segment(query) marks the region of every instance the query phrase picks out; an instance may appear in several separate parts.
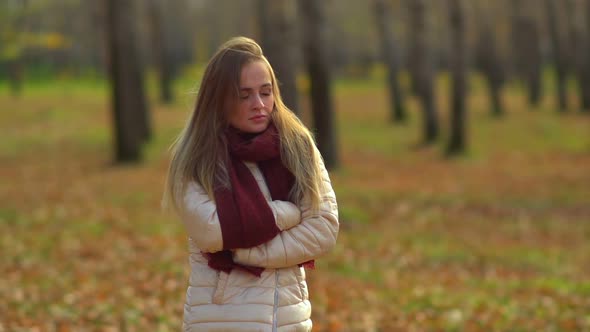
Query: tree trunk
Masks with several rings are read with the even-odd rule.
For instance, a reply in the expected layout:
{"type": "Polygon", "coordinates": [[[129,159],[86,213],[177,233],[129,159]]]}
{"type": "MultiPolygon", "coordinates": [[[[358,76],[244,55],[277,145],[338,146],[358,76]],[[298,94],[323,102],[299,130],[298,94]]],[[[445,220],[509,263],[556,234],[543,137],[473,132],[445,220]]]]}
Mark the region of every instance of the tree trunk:
{"type": "MultiPolygon", "coordinates": [[[[488,87],[492,108],[492,115],[496,117],[501,117],[505,114],[502,99],[501,89],[504,83],[504,70],[501,65],[498,53],[494,43],[488,41],[493,39],[487,39],[490,53],[488,55],[488,64],[484,72],[488,83],[488,87]]],[[[490,27],[489,26],[487,34],[490,38],[494,38],[490,27]]]]}
{"type": "Polygon", "coordinates": [[[568,74],[575,74],[579,69],[579,57],[576,53],[580,52],[580,48],[578,44],[580,40],[580,35],[581,29],[579,19],[580,21],[580,16],[578,12],[581,9],[576,4],[579,0],[564,0],[564,14],[562,15],[564,26],[565,24],[564,42],[566,58],[566,66],[568,74]]]}
{"type": "Polygon", "coordinates": [[[583,65],[583,78],[580,83],[582,86],[582,106],[581,108],[582,112],[589,113],[590,115],[590,0],[586,0],[584,4],[585,6],[586,18],[586,33],[584,37],[585,41],[583,44],[584,46],[584,53],[585,55],[583,65]]]}
{"type": "Polygon", "coordinates": [[[439,134],[437,111],[436,110],[433,76],[433,63],[428,44],[428,32],[426,16],[426,6],[423,0],[409,0],[410,18],[410,45],[409,56],[411,60],[413,71],[412,79],[414,90],[422,104],[423,118],[423,144],[431,144],[436,140],[439,134]]]}
{"type": "Polygon", "coordinates": [[[529,92],[529,103],[536,107],[539,105],[542,95],[541,68],[541,56],[539,48],[540,42],[540,38],[538,30],[533,25],[529,25],[530,30],[526,34],[530,36],[531,49],[529,50],[530,54],[530,63],[527,67],[527,77],[529,92]]]}
{"type": "Polygon", "coordinates": [[[545,6],[548,26],[550,34],[550,41],[556,77],[555,85],[557,90],[558,107],[558,111],[562,112],[567,110],[566,83],[566,72],[565,49],[559,29],[557,14],[558,7],[554,0],[545,0],[545,6]]]}
{"type": "Polygon", "coordinates": [[[259,2],[261,44],[265,55],[271,64],[280,84],[281,92],[281,96],[286,106],[297,114],[299,114],[298,105],[298,94],[296,80],[297,69],[299,64],[298,53],[298,46],[295,26],[296,22],[296,8],[295,3],[289,0],[258,0],[259,2]]]}
{"type": "Polygon", "coordinates": [[[109,45],[109,69],[112,93],[111,97],[115,132],[115,150],[117,162],[134,162],[141,160],[141,145],[149,136],[149,131],[146,100],[144,95],[141,68],[136,46],[137,34],[132,24],[134,15],[133,0],[106,0],[108,29],[107,33],[109,45]]]}
{"type": "Polygon", "coordinates": [[[567,22],[567,71],[569,75],[573,76],[576,81],[577,95],[577,99],[581,101],[580,110],[586,104],[590,106],[590,97],[585,103],[584,98],[584,87],[588,84],[584,67],[587,60],[586,55],[588,46],[585,39],[586,33],[584,25],[584,3],[578,0],[567,0],[565,3],[566,12],[564,21],[567,22]]]}
{"type": "Polygon", "coordinates": [[[376,22],[379,35],[383,61],[387,68],[388,75],[387,79],[388,81],[391,115],[392,122],[404,122],[406,118],[406,114],[403,96],[398,80],[399,64],[399,57],[397,53],[397,48],[393,33],[393,20],[389,4],[384,0],[375,0],[374,7],[376,22]]]}
{"type": "Polygon", "coordinates": [[[464,10],[462,0],[449,0],[448,3],[450,12],[451,46],[452,51],[450,60],[452,81],[452,90],[450,132],[450,139],[446,151],[448,155],[456,155],[464,152],[466,148],[466,135],[465,131],[466,117],[465,101],[466,93],[466,63],[465,18],[464,10]]]}
{"type": "Polygon", "coordinates": [[[159,77],[160,97],[160,102],[167,104],[171,103],[173,100],[172,86],[173,70],[173,65],[170,56],[170,49],[166,31],[166,23],[165,6],[159,5],[162,3],[158,0],[151,0],[148,4],[149,17],[152,46],[154,60],[159,77]]]}
{"type": "Polygon", "coordinates": [[[478,68],[482,73],[486,79],[491,105],[491,114],[496,117],[500,117],[504,115],[504,109],[501,97],[501,89],[504,82],[504,69],[500,60],[500,56],[498,51],[496,39],[490,17],[479,8],[477,8],[477,16],[480,21],[479,34],[476,46],[476,64],[478,68]]]}
{"type": "Polygon", "coordinates": [[[298,8],[302,16],[304,57],[307,66],[310,79],[311,104],[315,129],[317,134],[317,144],[326,164],[329,169],[337,167],[338,163],[338,150],[336,138],[336,132],[331,89],[331,83],[328,54],[328,44],[325,18],[326,14],[325,10],[326,2],[314,0],[298,0],[298,8]]]}
{"type": "MultiPolygon", "coordinates": [[[[8,19],[12,24],[8,23],[16,30],[12,32],[16,38],[12,40],[12,45],[9,43],[8,47],[12,46],[17,49],[17,51],[6,59],[6,72],[11,94],[15,97],[21,96],[24,84],[26,62],[25,53],[26,46],[25,35],[29,33],[30,28],[29,27],[31,20],[27,12],[28,3],[24,0],[19,2],[9,3],[7,4],[10,9],[7,11],[13,13],[13,17],[8,19]]],[[[0,44],[0,50],[7,45],[0,44]]]]}
{"type": "Polygon", "coordinates": [[[22,61],[19,57],[8,61],[6,68],[7,68],[7,75],[10,87],[11,94],[16,97],[21,95],[23,83],[23,70],[22,61]]]}
{"type": "Polygon", "coordinates": [[[540,36],[536,25],[536,21],[531,18],[527,10],[528,9],[523,0],[512,0],[513,10],[512,34],[513,40],[514,62],[514,66],[518,76],[525,81],[528,91],[528,100],[531,105],[537,107],[541,98],[541,69],[540,36]]]}

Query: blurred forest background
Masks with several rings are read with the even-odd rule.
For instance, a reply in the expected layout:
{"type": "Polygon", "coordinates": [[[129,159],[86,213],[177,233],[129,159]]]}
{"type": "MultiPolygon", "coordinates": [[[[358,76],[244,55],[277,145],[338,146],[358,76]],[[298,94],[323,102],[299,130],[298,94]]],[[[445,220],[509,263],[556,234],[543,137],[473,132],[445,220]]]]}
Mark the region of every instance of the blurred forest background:
{"type": "Polygon", "coordinates": [[[590,0],[239,0],[2,0],[0,10],[0,331],[179,331],[188,276],[186,233],[175,216],[161,211],[160,203],[169,157],[168,148],[191,113],[204,65],[219,45],[232,36],[242,35],[257,39],[278,74],[285,102],[313,131],[330,172],[339,203],[341,231],[337,248],[308,273],[315,331],[590,331],[590,68],[590,0]]]}

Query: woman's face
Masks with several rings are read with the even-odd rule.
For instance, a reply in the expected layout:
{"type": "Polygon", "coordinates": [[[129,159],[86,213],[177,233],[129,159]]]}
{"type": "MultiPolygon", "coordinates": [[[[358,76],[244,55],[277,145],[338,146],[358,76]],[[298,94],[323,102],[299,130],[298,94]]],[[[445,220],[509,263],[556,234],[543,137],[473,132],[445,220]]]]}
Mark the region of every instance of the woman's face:
{"type": "Polygon", "coordinates": [[[272,90],[272,85],[270,73],[265,63],[261,61],[253,61],[244,65],[241,70],[238,100],[230,110],[228,116],[228,121],[231,126],[243,132],[250,133],[258,133],[264,131],[268,126],[270,122],[270,116],[274,107],[274,98],[272,90]]]}

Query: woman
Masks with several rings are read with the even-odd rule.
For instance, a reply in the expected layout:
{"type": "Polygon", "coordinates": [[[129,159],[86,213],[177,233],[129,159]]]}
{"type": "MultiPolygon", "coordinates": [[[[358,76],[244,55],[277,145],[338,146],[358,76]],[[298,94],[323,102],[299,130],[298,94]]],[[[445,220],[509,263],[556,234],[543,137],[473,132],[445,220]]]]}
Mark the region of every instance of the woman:
{"type": "Polygon", "coordinates": [[[166,189],[166,200],[174,206],[188,231],[191,272],[184,310],[184,331],[311,331],[312,323],[304,267],[313,265],[313,260],[329,251],[335,244],[339,227],[336,198],[322,160],[309,131],[282,102],[276,78],[260,47],[252,39],[237,37],[226,42],[211,59],[205,70],[194,110],[186,126],[173,145],[173,156],[169,170],[166,189]]]}

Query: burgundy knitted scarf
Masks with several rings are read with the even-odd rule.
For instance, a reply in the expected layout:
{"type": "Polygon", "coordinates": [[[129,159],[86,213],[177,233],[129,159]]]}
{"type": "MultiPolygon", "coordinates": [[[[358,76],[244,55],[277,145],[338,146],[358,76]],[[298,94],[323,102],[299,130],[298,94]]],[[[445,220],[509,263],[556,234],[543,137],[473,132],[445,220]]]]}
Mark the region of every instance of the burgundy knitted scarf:
{"type": "Polygon", "coordinates": [[[240,133],[236,129],[230,128],[225,132],[228,143],[229,159],[227,167],[231,188],[217,187],[214,192],[215,200],[222,233],[224,250],[207,255],[209,267],[229,273],[234,268],[238,268],[258,276],[262,274],[263,268],[241,265],[233,262],[231,249],[244,248],[250,248],[267,242],[276,236],[281,231],[276,225],[273,213],[250,170],[242,161],[256,162],[263,175],[273,200],[289,201],[289,193],[295,181],[293,174],[281,163],[279,134],[275,126],[271,123],[265,131],[257,135],[240,133]]]}

